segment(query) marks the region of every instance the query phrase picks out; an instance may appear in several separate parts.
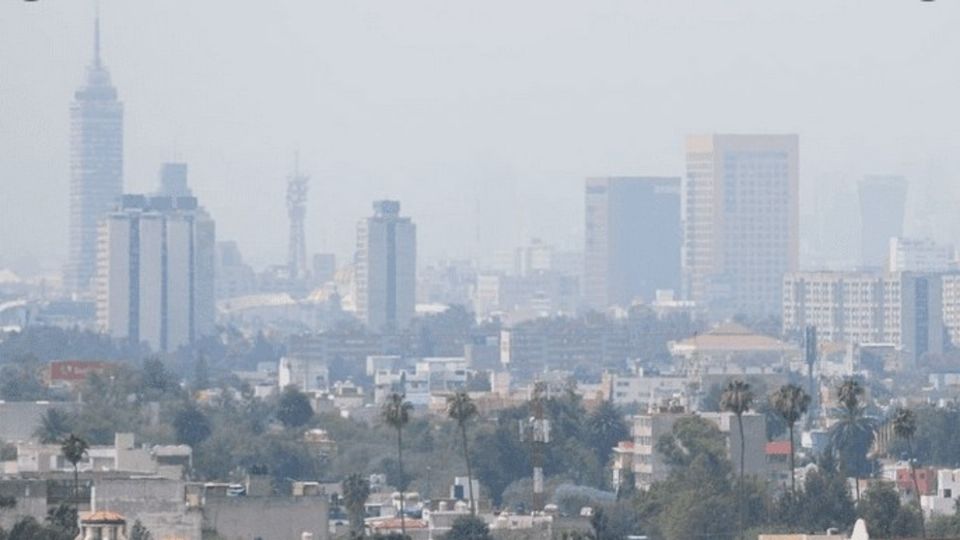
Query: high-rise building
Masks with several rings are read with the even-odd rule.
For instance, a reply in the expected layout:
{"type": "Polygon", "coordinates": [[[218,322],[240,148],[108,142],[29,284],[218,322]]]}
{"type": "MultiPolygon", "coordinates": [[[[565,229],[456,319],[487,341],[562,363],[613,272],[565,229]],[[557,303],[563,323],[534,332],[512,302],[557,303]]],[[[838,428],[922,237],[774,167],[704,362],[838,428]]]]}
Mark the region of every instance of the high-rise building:
{"type": "Polygon", "coordinates": [[[213,331],[214,295],[213,271],[214,231],[213,223],[192,197],[125,195],[118,207],[101,221],[98,249],[97,313],[99,325],[112,337],[139,343],[144,342],[156,351],[171,352],[213,331]]]}
{"type": "Polygon", "coordinates": [[[355,265],[355,298],[358,315],[373,331],[397,331],[406,328],[414,316],[416,296],[416,227],[408,217],[399,217],[400,202],[384,200],[373,202],[374,215],[359,222],[357,230],[357,247],[355,265]]]}
{"type": "Polygon", "coordinates": [[[859,193],[861,228],[861,263],[864,268],[876,270],[884,268],[887,264],[890,238],[902,236],[907,192],[907,182],[902,176],[884,176],[874,175],[865,177],[859,184],[859,193]]]}
{"type": "Polygon", "coordinates": [[[683,255],[683,291],[685,299],[692,300],[716,315],[746,314],[756,316],[776,315],[780,311],[783,275],[797,269],[799,253],[798,226],[798,137],[794,135],[715,135],[688,136],[686,147],[687,173],[684,183],[683,206],[684,232],[683,255]]]}
{"type": "Polygon", "coordinates": [[[916,365],[926,353],[943,353],[945,307],[943,290],[946,282],[941,275],[904,272],[883,274],[867,272],[797,272],[787,274],[783,281],[783,329],[785,333],[797,333],[809,326],[816,327],[818,339],[827,342],[846,342],[856,344],[883,343],[895,345],[908,361],[916,365]]]}
{"type": "Polygon", "coordinates": [[[160,188],[158,191],[158,195],[177,197],[192,196],[192,193],[188,185],[188,168],[187,163],[171,162],[161,164],[160,179],[160,188]]]}
{"type": "Polygon", "coordinates": [[[950,271],[954,264],[953,248],[941,245],[929,239],[924,239],[897,237],[891,237],[889,241],[889,254],[887,262],[887,271],[892,272],[929,272],[936,273],[950,271]]]}
{"type": "Polygon", "coordinates": [[[629,306],[635,299],[652,302],[658,289],[678,290],[680,283],[681,249],[681,180],[677,177],[606,177],[587,179],[585,189],[585,236],[583,292],[588,306],[597,309],[604,309],[612,305],[629,306]]]}
{"type": "Polygon", "coordinates": [[[84,85],[76,91],[70,108],[71,126],[70,156],[71,162],[69,233],[69,252],[64,274],[64,284],[68,291],[81,294],[91,288],[97,262],[97,236],[98,220],[111,210],[122,193],[123,159],[123,105],[118,99],[108,71],[101,61],[99,19],[95,21],[93,62],[87,67],[84,85]]]}

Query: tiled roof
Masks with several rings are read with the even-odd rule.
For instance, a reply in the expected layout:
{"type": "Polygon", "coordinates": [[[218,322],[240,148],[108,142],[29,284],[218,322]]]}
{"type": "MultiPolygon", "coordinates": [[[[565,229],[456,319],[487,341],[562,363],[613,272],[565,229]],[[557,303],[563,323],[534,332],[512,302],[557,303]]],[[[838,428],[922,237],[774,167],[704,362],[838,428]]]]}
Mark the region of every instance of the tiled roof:
{"type": "Polygon", "coordinates": [[[84,515],[81,519],[82,523],[125,523],[126,521],[122,515],[115,512],[105,511],[98,511],[96,512],[84,515]]]}

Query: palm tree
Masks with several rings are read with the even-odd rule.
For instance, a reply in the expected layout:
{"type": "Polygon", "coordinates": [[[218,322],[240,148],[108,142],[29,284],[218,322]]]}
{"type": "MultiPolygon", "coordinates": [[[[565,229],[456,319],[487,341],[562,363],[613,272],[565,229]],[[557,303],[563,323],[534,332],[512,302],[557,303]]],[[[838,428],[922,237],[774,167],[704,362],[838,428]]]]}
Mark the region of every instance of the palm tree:
{"type": "Polygon", "coordinates": [[[790,441],[790,456],[791,490],[796,496],[795,471],[795,450],[794,429],[796,422],[806,413],[812,398],[799,385],[787,384],[779,388],[774,394],[772,398],[774,408],[787,423],[790,441]]]}
{"type": "Polygon", "coordinates": [[[913,456],[912,442],[917,429],[917,422],[915,413],[909,409],[903,408],[898,408],[895,412],[893,420],[893,429],[896,436],[905,440],[908,449],[910,469],[913,482],[916,501],[920,515],[920,520],[922,537],[926,539],[925,526],[923,512],[921,505],[921,498],[916,471],[916,461],[913,456]]]}
{"type": "Polygon", "coordinates": [[[742,416],[751,408],[753,397],[749,384],[741,380],[733,380],[728,383],[721,396],[720,403],[722,409],[735,415],[737,419],[740,442],[738,500],[738,524],[741,540],[744,532],[743,513],[744,472],[745,466],[745,439],[742,416]]]}
{"type": "Polygon", "coordinates": [[[351,530],[351,538],[361,538],[364,534],[364,526],[365,504],[370,492],[370,487],[369,482],[361,473],[354,473],[347,476],[342,483],[342,487],[344,502],[348,512],[351,530]]]}
{"type": "Polygon", "coordinates": [[[78,513],[79,509],[79,484],[78,465],[89,448],[89,444],[82,438],[74,434],[70,434],[63,442],[61,446],[61,451],[65,459],[72,464],[74,472],[74,498],[75,508],[78,513]]]}
{"type": "Polygon", "coordinates": [[[398,486],[400,498],[401,533],[406,536],[405,523],[404,492],[403,485],[404,481],[402,445],[402,433],[404,426],[410,421],[410,412],[414,406],[411,403],[405,400],[405,395],[394,392],[389,395],[383,405],[381,411],[381,415],[385,423],[397,430],[398,467],[399,466],[400,485],[398,486]]]}
{"type": "Polygon", "coordinates": [[[838,388],[837,393],[840,404],[839,419],[830,429],[830,444],[840,455],[840,465],[846,477],[853,471],[855,479],[855,487],[856,499],[860,501],[860,489],[859,482],[861,465],[852,463],[854,451],[861,457],[865,455],[873,441],[875,435],[873,421],[866,416],[862,400],[865,392],[861,384],[853,379],[846,379],[838,388]]]}
{"type": "Polygon", "coordinates": [[[59,408],[50,408],[41,418],[41,424],[33,434],[44,444],[53,444],[60,441],[71,432],[74,422],[74,417],[70,414],[59,408]]]}
{"type": "Polygon", "coordinates": [[[473,490],[471,463],[468,448],[468,440],[466,428],[466,423],[478,414],[477,408],[475,404],[466,392],[461,391],[447,397],[447,412],[449,417],[457,422],[459,428],[461,433],[464,455],[467,471],[468,486],[471,514],[475,515],[476,509],[473,490]]]}

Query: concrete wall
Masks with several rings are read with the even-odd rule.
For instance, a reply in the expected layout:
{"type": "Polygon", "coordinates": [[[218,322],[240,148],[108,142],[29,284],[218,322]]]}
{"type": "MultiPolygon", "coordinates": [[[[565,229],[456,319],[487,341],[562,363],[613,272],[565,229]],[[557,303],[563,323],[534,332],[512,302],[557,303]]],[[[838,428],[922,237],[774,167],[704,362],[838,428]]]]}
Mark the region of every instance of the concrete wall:
{"type": "Polygon", "coordinates": [[[68,412],[77,412],[79,404],[72,402],[0,402],[0,439],[8,443],[31,440],[35,431],[41,424],[41,419],[47,410],[56,408],[68,412]]]}
{"type": "Polygon", "coordinates": [[[47,513],[47,484],[45,480],[2,480],[0,484],[0,495],[17,499],[15,507],[8,509],[0,509],[0,527],[8,531],[19,520],[24,517],[30,516],[41,522],[45,520],[47,513]]]}
{"type": "Polygon", "coordinates": [[[95,486],[94,497],[96,509],[117,512],[128,517],[130,527],[138,519],[151,533],[153,540],[200,540],[202,519],[201,511],[197,508],[189,508],[185,499],[185,485],[183,481],[160,478],[132,478],[128,479],[97,479],[95,486]]]}
{"type": "Polygon", "coordinates": [[[279,540],[300,539],[303,532],[312,532],[314,540],[328,540],[328,503],[325,497],[317,496],[293,497],[208,497],[204,500],[204,529],[216,531],[220,538],[227,540],[279,540]]]}

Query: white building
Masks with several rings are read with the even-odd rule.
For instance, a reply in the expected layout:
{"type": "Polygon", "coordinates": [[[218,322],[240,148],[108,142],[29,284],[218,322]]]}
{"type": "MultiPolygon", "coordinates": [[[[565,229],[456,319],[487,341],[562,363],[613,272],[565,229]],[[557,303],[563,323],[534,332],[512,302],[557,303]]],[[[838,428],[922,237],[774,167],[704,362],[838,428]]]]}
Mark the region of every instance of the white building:
{"type": "Polygon", "coordinates": [[[326,360],[310,357],[284,356],[279,360],[278,375],[278,385],[281,389],[292,386],[304,392],[324,392],[329,390],[329,367],[326,360]]]}
{"type": "Polygon", "coordinates": [[[374,216],[361,220],[357,228],[357,249],[355,263],[355,297],[357,312],[360,318],[374,331],[397,331],[407,327],[415,315],[416,289],[416,227],[409,218],[399,216],[400,202],[384,200],[373,203],[374,216]]]}
{"type": "Polygon", "coordinates": [[[824,342],[877,343],[889,343],[895,345],[909,362],[916,363],[925,353],[939,353],[943,352],[944,314],[941,276],[903,272],[894,274],[878,274],[862,272],[797,272],[786,275],[783,282],[783,326],[785,333],[799,332],[806,326],[816,326],[819,339],[824,342]]]}
{"type": "Polygon", "coordinates": [[[929,239],[915,239],[900,237],[892,237],[889,242],[888,272],[921,272],[936,273],[950,271],[953,261],[953,248],[940,245],[929,239]]]}
{"type": "Polygon", "coordinates": [[[98,325],[113,338],[147,343],[154,351],[168,352],[193,342],[197,337],[213,332],[214,295],[213,271],[214,225],[193,197],[125,195],[119,207],[102,221],[98,243],[97,314],[98,325]]]}
{"type": "Polygon", "coordinates": [[[936,495],[921,495],[921,506],[925,514],[929,515],[951,515],[955,513],[957,500],[960,499],[960,469],[942,469],[937,471],[937,491],[936,495]]]}

